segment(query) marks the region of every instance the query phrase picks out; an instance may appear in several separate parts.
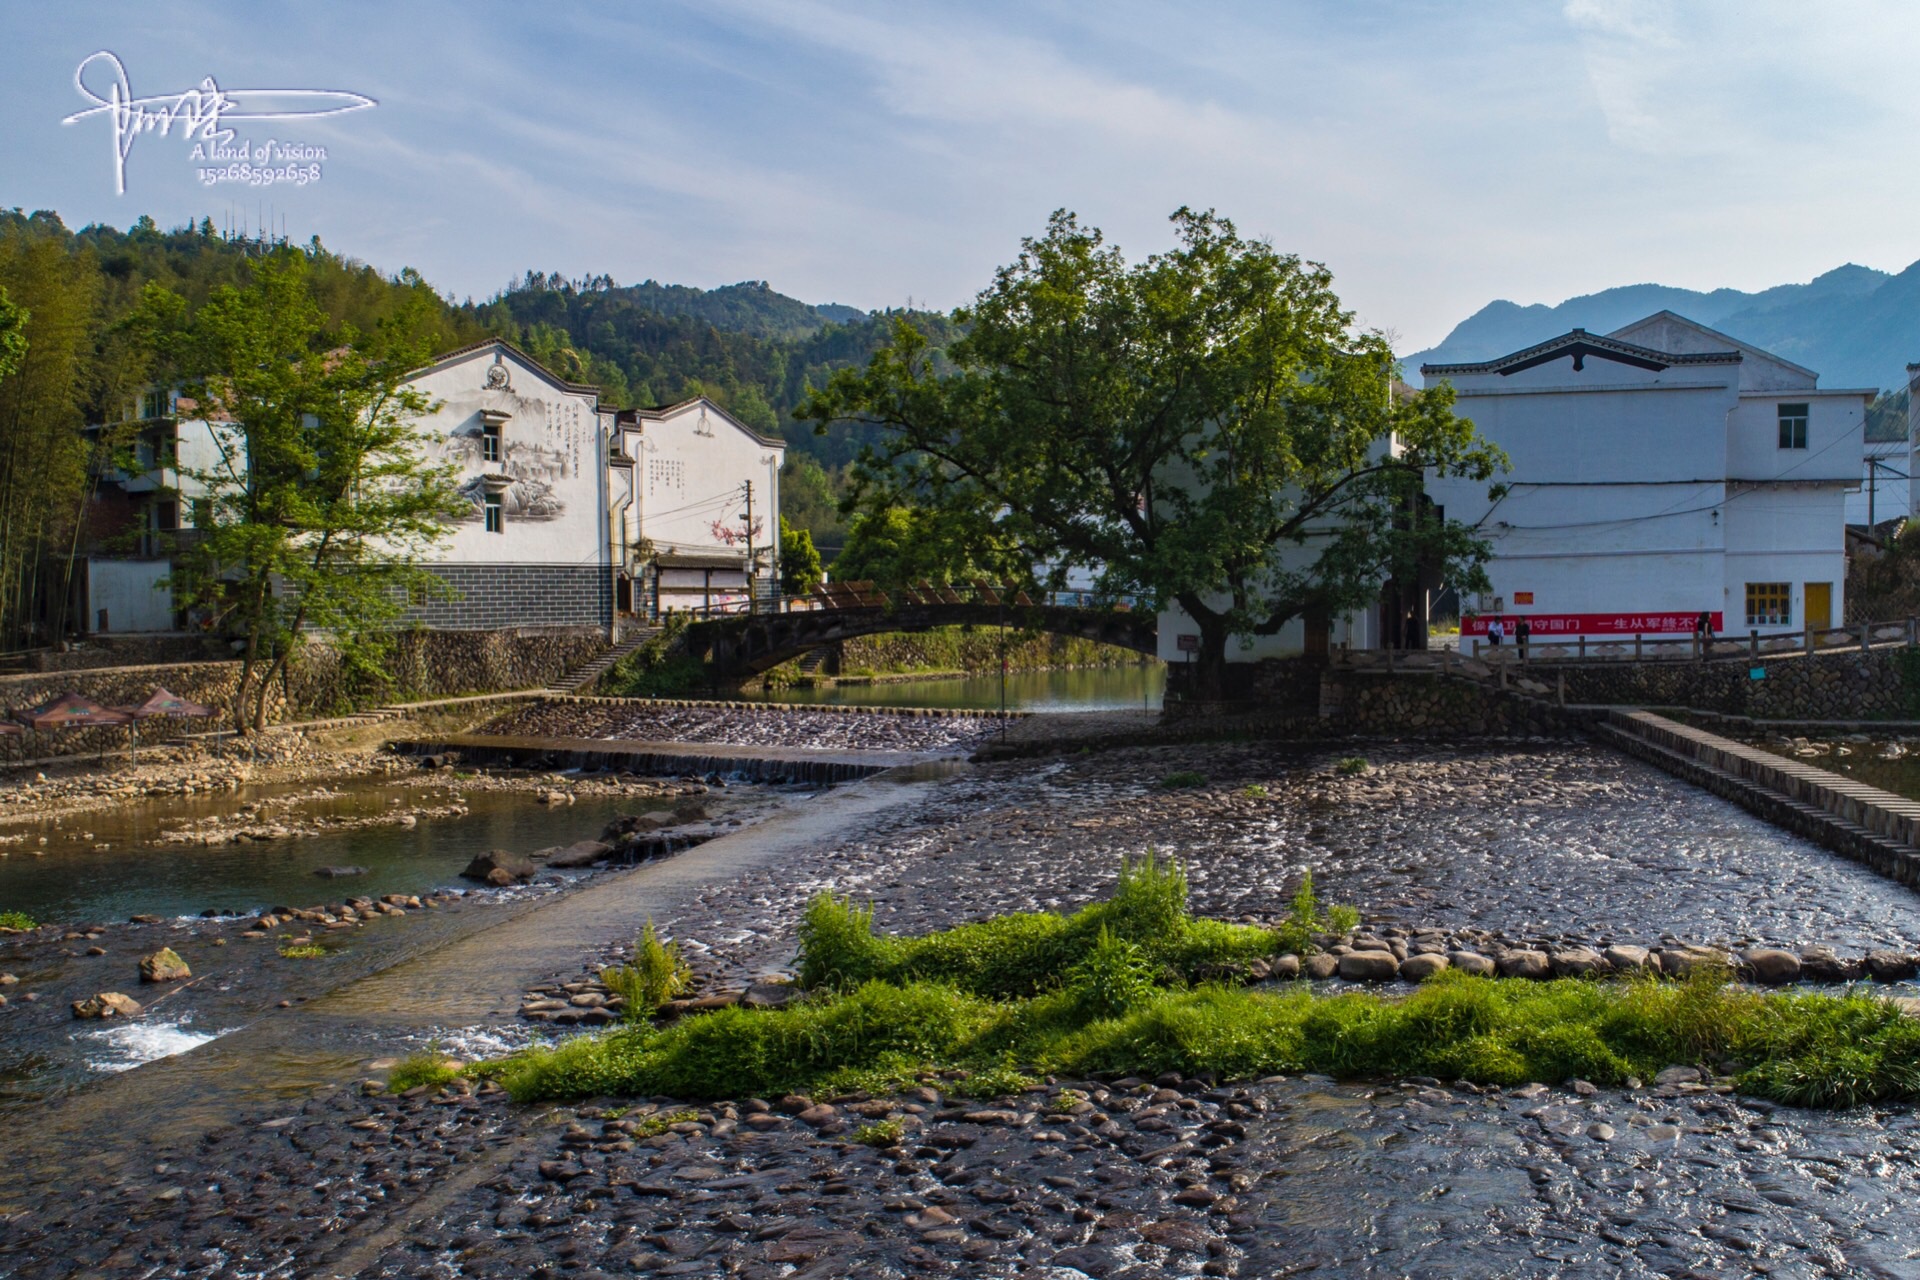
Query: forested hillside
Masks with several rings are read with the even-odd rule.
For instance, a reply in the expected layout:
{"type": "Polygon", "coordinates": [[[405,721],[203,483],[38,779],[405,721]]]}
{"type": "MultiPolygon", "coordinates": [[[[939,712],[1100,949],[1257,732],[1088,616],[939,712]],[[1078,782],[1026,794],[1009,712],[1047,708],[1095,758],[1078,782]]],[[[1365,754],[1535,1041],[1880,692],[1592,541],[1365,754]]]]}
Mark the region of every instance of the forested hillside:
{"type": "MultiPolygon", "coordinates": [[[[862,313],[846,306],[810,306],[754,281],[706,291],[650,281],[621,287],[604,276],[576,282],[536,271],[488,301],[455,305],[409,268],[390,274],[321,245],[317,238],[304,245],[315,299],[334,322],[369,331],[400,313],[407,299],[429,298],[432,305],[413,309],[433,349],[448,349],[493,333],[515,342],[568,378],[601,386],[606,402],[624,407],[671,403],[704,393],[757,429],[789,440],[784,513],[831,553],[845,540],[837,505],[841,472],[861,443],[843,428],[823,437],[790,416],[810,380],[817,383],[833,368],[864,363],[903,314],[943,345],[951,327],[945,316],[929,313],[862,313]]],[[[19,581],[23,598],[37,589],[21,578],[69,545],[86,495],[87,450],[104,446],[82,427],[125,418],[139,390],[153,375],[139,304],[147,285],[161,286],[196,310],[218,286],[244,284],[249,262],[272,247],[261,241],[224,238],[208,222],[164,231],[144,216],[128,231],[97,225],[73,232],[55,213],[0,210],[0,288],[25,314],[26,358],[0,381],[0,575],[19,581]]],[[[8,589],[0,585],[0,615],[8,611],[8,589]]]]}

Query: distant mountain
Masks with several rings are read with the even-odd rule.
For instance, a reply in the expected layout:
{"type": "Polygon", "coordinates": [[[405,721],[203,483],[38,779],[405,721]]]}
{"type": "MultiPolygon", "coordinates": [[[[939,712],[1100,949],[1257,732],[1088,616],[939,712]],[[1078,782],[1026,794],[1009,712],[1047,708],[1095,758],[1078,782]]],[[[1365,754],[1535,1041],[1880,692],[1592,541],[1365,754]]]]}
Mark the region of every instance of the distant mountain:
{"type": "Polygon", "coordinates": [[[1492,359],[1578,328],[1604,334],[1659,310],[1671,310],[1818,372],[1823,388],[1903,388],[1906,363],[1920,361],[1920,261],[1895,275],[1848,263],[1805,284],[1777,286],[1754,293],[1725,289],[1703,292],[1650,284],[1623,286],[1567,300],[1555,306],[1517,304],[1504,300],[1492,302],[1458,325],[1437,347],[1405,357],[1408,374],[1416,376],[1422,363],[1461,363],[1492,359]]]}

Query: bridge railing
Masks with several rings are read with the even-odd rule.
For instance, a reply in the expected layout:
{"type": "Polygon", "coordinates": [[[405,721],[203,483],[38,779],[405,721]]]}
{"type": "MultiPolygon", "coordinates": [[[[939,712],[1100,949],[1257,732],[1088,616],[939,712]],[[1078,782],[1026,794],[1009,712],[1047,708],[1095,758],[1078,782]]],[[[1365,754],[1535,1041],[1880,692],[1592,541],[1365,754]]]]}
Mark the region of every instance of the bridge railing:
{"type": "MultiPolygon", "coordinates": [[[[1753,628],[1744,635],[1718,634],[1707,638],[1642,635],[1605,639],[1544,640],[1531,638],[1525,647],[1512,640],[1494,647],[1478,636],[1457,657],[1502,666],[1605,662],[1680,662],[1752,660],[1849,650],[1860,651],[1920,644],[1920,621],[1912,618],[1897,622],[1874,622],[1764,634],[1753,628]]],[[[1456,659],[1452,649],[1420,651],[1340,651],[1335,660],[1342,665],[1395,668],[1446,667],[1456,659]]]]}
{"type": "Polygon", "coordinates": [[[843,610],[866,610],[946,604],[1014,608],[1071,608],[1105,612],[1131,612],[1139,605],[1138,597],[1073,590],[1050,590],[977,580],[971,583],[935,584],[923,581],[906,587],[882,589],[870,581],[825,584],[806,594],[775,593],[665,611],[669,614],[704,621],[761,615],[843,610]]]}

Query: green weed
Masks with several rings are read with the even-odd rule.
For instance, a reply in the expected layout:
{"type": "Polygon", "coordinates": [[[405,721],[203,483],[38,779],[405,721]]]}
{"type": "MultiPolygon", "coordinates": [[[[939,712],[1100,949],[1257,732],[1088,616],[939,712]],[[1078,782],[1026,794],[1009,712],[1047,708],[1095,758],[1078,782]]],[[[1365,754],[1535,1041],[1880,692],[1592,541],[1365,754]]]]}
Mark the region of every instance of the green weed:
{"type": "Polygon", "coordinates": [[[1363,757],[1354,756],[1340,759],[1335,766],[1336,773],[1343,776],[1352,776],[1364,773],[1369,769],[1369,762],[1363,757]]]}
{"type": "Polygon", "coordinates": [[[905,1131],[905,1125],[901,1117],[891,1117],[861,1126],[852,1135],[853,1141],[875,1148],[883,1149],[899,1145],[905,1131]]]}
{"type": "Polygon", "coordinates": [[[0,913],[0,928],[19,930],[30,930],[37,927],[37,922],[28,914],[18,911],[5,911],[0,913]]]}
{"type": "Polygon", "coordinates": [[[1323,918],[1311,873],[1308,869],[1290,902],[1287,916],[1275,932],[1279,950],[1305,956],[1317,949],[1313,941],[1314,935],[1322,933],[1343,934],[1358,926],[1360,916],[1358,909],[1348,905],[1337,905],[1328,909],[1323,918]]]}
{"type": "Polygon", "coordinates": [[[631,1136],[637,1139],[656,1137],[666,1132],[675,1124],[694,1122],[698,1120],[698,1112],[687,1109],[656,1113],[636,1122],[631,1131],[631,1136]]]}
{"type": "Polygon", "coordinates": [[[280,957],[291,959],[308,959],[321,958],[328,954],[326,948],[314,943],[289,943],[281,944],[278,950],[280,957]]]}
{"type": "Polygon", "coordinates": [[[633,959],[629,964],[604,968],[599,975],[606,988],[625,1000],[625,1015],[628,1020],[647,1020],[666,1002],[685,991],[691,979],[691,970],[682,957],[677,943],[661,943],[653,923],[649,919],[635,945],[633,959]]]}
{"type": "Polygon", "coordinates": [[[1189,770],[1181,770],[1169,774],[1164,777],[1161,785],[1167,789],[1178,789],[1205,786],[1208,781],[1207,776],[1201,772],[1189,770]]]}
{"type": "Polygon", "coordinates": [[[1267,787],[1261,784],[1249,784],[1242,788],[1240,794],[1245,798],[1258,800],[1266,798],[1269,793],[1267,787]]]}
{"type": "Polygon", "coordinates": [[[426,1050],[412,1054],[401,1060],[390,1072],[387,1087],[390,1093],[398,1094],[422,1085],[438,1088],[450,1083],[460,1074],[436,1046],[430,1046],[426,1050]]]}

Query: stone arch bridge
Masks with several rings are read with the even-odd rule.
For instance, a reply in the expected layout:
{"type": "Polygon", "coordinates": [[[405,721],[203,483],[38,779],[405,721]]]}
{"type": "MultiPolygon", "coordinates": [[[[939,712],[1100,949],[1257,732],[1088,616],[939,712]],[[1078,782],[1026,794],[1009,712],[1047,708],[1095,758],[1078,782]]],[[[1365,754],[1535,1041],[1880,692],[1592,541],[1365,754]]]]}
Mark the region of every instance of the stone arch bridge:
{"type": "Polygon", "coordinates": [[[1011,627],[1079,637],[1134,650],[1151,657],[1158,653],[1155,614],[1078,603],[1036,602],[1019,592],[1003,598],[990,591],[959,594],[954,592],[902,591],[890,596],[868,590],[816,600],[813,608],[707,617],[688,626],[675,647],[707,662],[717,678],[743,679],[759,674],[821,646],[856,637],[887,632],[913,632],[958,625],[1011,627]]]}

